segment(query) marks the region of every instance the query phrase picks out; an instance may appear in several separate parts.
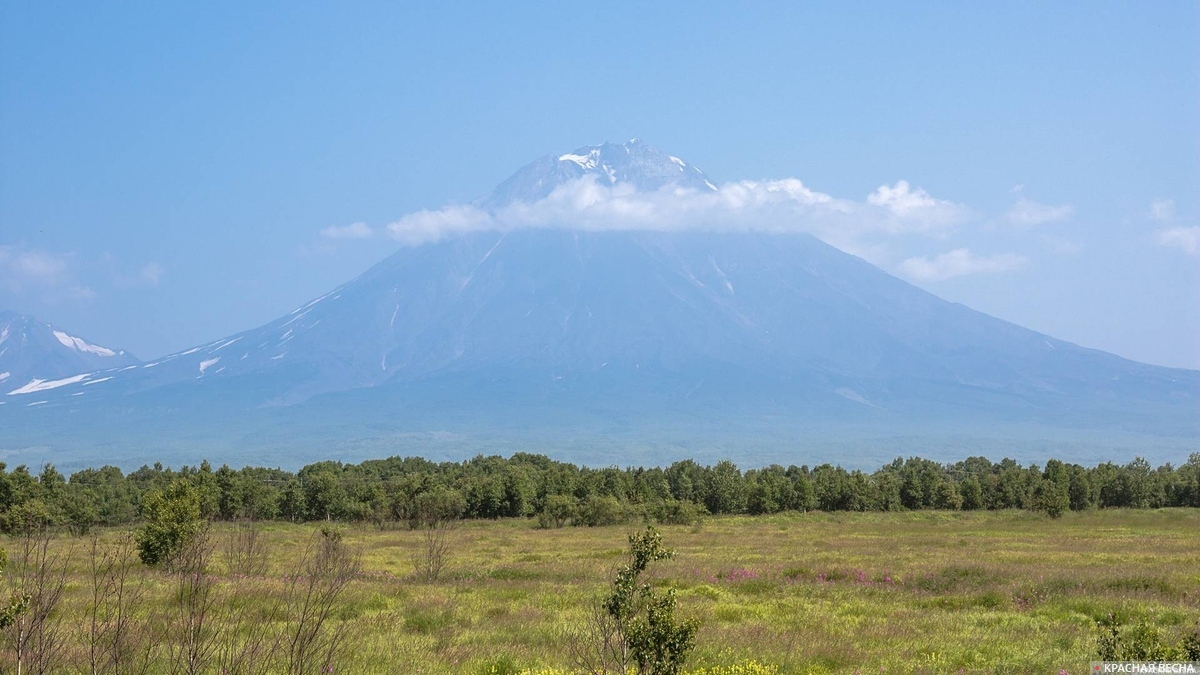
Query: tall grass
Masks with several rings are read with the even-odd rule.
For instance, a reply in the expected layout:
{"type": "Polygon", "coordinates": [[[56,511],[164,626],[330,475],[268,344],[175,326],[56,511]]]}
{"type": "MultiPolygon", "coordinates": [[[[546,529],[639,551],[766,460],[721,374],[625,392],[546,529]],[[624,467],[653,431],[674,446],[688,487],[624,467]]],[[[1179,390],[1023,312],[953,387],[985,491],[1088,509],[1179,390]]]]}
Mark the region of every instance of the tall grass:
{"type": "MultiPolygon", "coordinates": [[[[1026,512],[789,513],[771,516],[707,518],[701,527],[661,525],[664,541],[678,556],[661,564],[654,585],[675,590],[680,616],[702,622],[689,669],[706,673],[1085,672],[1116,625],[1119,635],[1151,634],[1166,644],[1177,644],[1200,623],[1200,509],[1108,510],[1068,513],[1055,520],[1026,512]]],[[[573,664],[568,635],[586,622],[589,607],[603,593],[633,526],[540,530],[533,520],[466,521],[455,531],[447,564],[435,580],[414,572],[412,560],[426,544],[424,530],[345,529],[333,549],[318,527],[272,523],[255,526],[252,566],[219,545],[245,534],[240,525],[215,525],[202,568],[149,569],[135,562],[126,531],[101,529],[92,540],[56,535],[30,558],[57,561],[64,581],[48,618],[58,623],[54,672],[379,673],[569,672],[573,664]],[[186,646],[201,610],[204,622],[186,646]]],[[[0,672],[16,672],[16,646],[29,643],[29,623],[5,633],[0,672]]],[[[23,577],[15,564],[5,573],[4,584],[17,591],[23,577]]],[[[10,538],[4,545],[19,560],[22,542],[10,538]]],[[[42,575],[52,595],[58,578],[50,569],[42,575]]]]}

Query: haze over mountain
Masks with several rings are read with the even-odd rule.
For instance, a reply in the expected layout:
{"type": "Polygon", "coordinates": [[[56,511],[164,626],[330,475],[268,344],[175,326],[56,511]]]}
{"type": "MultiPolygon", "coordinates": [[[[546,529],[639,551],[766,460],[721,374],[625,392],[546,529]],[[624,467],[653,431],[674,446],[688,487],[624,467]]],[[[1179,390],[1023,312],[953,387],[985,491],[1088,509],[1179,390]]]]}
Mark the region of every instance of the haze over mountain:
{"type": "Polygon", "coordinates": [[[781,457],[801,438],[897,434],[942,443],[948,429],[973,428],[990,437],[1030,437],[1043,443],[1084,428],[1165,441],[1173,447],[1196,447],[1200,372],[1145,365],[1055,339],[940,299],[808,234],[686,228],[667,231],[586,228],[567,221],[520,228],[494,214],[529,208],[574,186],[610,186],[642,193],[707,193],[719,190],[698,167],[636,141],[585,147],[530,163],[469,208],[477,215],[461,234],[422,233],[424,243],[406,246],[359,277],[260,327],[131,368],[76,345],[86,374],[30,388],[6,386],[1,418],[13,457],[77,458],[106,450],[132,459],[154,448],[195,461],[187,442],[239,461],[260,461],[261,452],[291,463],[328,456],[331,446],[385,450],[403,442],[453,439],[451,452],[483,451],[510,443],[565,449],[591,461],[634,461],[636,448],[655,445],[664,457],[707,439],[713,452],[739,457],[738,437],[756,444],[756,457],[781,457]]]}

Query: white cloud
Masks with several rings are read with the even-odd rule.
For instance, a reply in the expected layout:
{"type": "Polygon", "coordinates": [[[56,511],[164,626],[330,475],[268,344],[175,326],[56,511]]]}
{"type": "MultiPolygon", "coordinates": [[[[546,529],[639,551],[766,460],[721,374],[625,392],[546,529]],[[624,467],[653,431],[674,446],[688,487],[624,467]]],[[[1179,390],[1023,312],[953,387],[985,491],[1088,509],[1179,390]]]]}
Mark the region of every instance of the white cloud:
{"type": "Polygon", "coordinates": [[[1159,244],[1178,248],[1190,255],[1197,255],[1200,251],[1200,226],[1184,227],[1180,226],[1160,230],[1157,234],[1157,240],[1159,244]]]}
{"type": "Polygon", "coordinates": [[[1152,202],[1150,208],[1151,217],[1156,220],[1164,222],[1169,222],[1174,219],[1175,213],[1175,204],[1173,200],[1169,199],[1160,199],[1152,202]]]}
{"type": "Polygon", "coordinates": [[[1084,244],[1073,238],[1050,234],[1040,234],[1037,238],[1045,247],[1059,254],[1066,255],[1072,255],[1077,254],[1084,250],[1084,244]]]}
{"type": "Polygon", "coordinates": [[[918,224],[917,231],[926,231],[946,227],[959,223],[969,215],[968,211],[965,207],[946,200],[936,199],[923,189],[919,188],[913,189],[906,180],[899,180],[892,186],[881,186],[867,198],[867,203],[884,209],[901,222],[908,223],[909,227],[893,228],[898,230],[912,230],[912,224],[918,224]]]}
{"type": "Polygon", "coordinates": [[[73,271],[70,256],[62,255],[16,245],[0,245],[0,289],[15,293],[31,289],[65,289],[71,297],[94,297],[94,292],[87,288],[73,283],[73,271]]]}
{"type": "Polygon", "coordinates": [[[160,282],[165,272],[164,268],[158,262],[152,262],[142,267],[138,275],[142,281],[152,286],[157,286],[160,282]]]}
{"type": "Polygon", "coordinates": [[[474,231],[505,229],[502,222],[485,211],[469,205],[453,205],[434,211],[424,210],[404,216],[387,226],[392,237],[404,244],[414,245],[437,240],[449,236],[474,231]]]}
{"type": "Polygon", "coordinates": [[[1005,215],[1005,219],[1011,224],[1023,227],[1029,227],[1068,220],[1074,215],[1074,208],[1070,205],[1049,205],[1040,203],[1020,195],[1018,199],[1005,215]]]}
{"type": "Polygon", "coordinates": [[[591,176],[562,184],[546,197],[533,202],[516,202],[491,212],[471,205],[459,205],[407,214],[386,227],[393,237],[404,244],[418,244],[461,233],[484,230],[506,231],[523,228],[561,228],[587,230],[641,230],[674,231],[690,229],[729,231],[811,232],[834,245],[853,251],[870,245],[863,239],[878,234],[931,233],[945,231],[966,220],[970,210],[955,203],[934,198],[922,189],[913,189],[904,181],[877,189],[865,202],[841,199],[814,191],[795,178],[765,181],[743,181],[724,184],[715,191],[698,191],[670,186],[654,191],[639,191],[627,184],[608,185],[599,183],[591,176]]]}
{"type": "Polygon", "coordinates": [[[0,246],[0,268],[4,269],[8,276],[12,279],[43,283],[51,283],[64,275],[68,268],[67,258],[41,251],[24,249],[13,246],[0,246]]]}
{"type": "Polygon", "coordinates": [[[324,238],[338,240],[371,238],[374,234],[373,229],[363,222],[356,222],[342,226],[332,226],[324,228],[320,231],[320,235],[324,238]]]}
{"type": "Polygon", "coordinates": [[[977,256],[965,248],[959,248],[932,258],[920,257],[907,258],[900,265],[900,271],[907,277],[921,281],[937,281],[970,274],[1007,272],[1021,268],[1027,263],[1027,258],[1013,254],[1003,254],[987,257],[977,256]]]}

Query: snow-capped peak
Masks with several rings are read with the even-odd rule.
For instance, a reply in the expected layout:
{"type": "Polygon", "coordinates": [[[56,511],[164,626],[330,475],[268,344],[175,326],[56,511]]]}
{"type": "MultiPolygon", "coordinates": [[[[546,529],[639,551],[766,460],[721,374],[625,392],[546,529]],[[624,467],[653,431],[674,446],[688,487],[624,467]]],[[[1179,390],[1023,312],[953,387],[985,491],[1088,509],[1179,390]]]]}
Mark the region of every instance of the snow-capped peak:
{"type": "Polygon", "coordinates": [[[0,376],[0,382],[5,382],[6,389],[24,383],[17,391],[33,392],[74,383],[65,381],[82,373],[93,372],[137,363],[136,359],[125,352],[98,345],[33,317],[0,309],[0,376]]]}
{"type": "Polygon", "coordinates": [[[623,144],[606,143],[578,148],[568,153],[546,156],[522,168],[478,203],[485,208],[497,208],[517,201],[532,202],[545,198],[556,188],[570,181],[591,177],[603,185],[629,185],[639,190],[652,191],[671,186],[705,192],[715,191],[716,187],[700,169],[675,156],[664,153],[635,138],[623,144]]]}

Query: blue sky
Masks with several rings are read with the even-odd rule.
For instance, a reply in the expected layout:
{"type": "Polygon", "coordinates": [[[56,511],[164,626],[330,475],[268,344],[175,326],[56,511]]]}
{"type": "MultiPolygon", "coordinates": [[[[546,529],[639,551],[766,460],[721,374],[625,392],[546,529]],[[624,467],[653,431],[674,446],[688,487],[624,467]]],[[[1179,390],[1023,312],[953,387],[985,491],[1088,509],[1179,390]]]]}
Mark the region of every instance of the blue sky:
{"type": "Polygon", "coordinates": [[[718,2],[579,5],[255,3],[1,3],[0,8],[0,307],[38,315],[96,342],[151,358],[264,323],[356,275],[402,244],[386,236],[388,223],[478,197],[536,156],[634,136],[703,168],[718,183],[798,178],[808,190],[854,205],[918,198],[953,215],[936,227],[866,228],[861,236],[834,242],[939,295],[1058,337],[1152,363],[1200,368],[1200,132],[1200,7],[1194,3],[755,4],[750,10],[718,2]],[[357,222],[368,237],[327,237],[357,222]]]}

